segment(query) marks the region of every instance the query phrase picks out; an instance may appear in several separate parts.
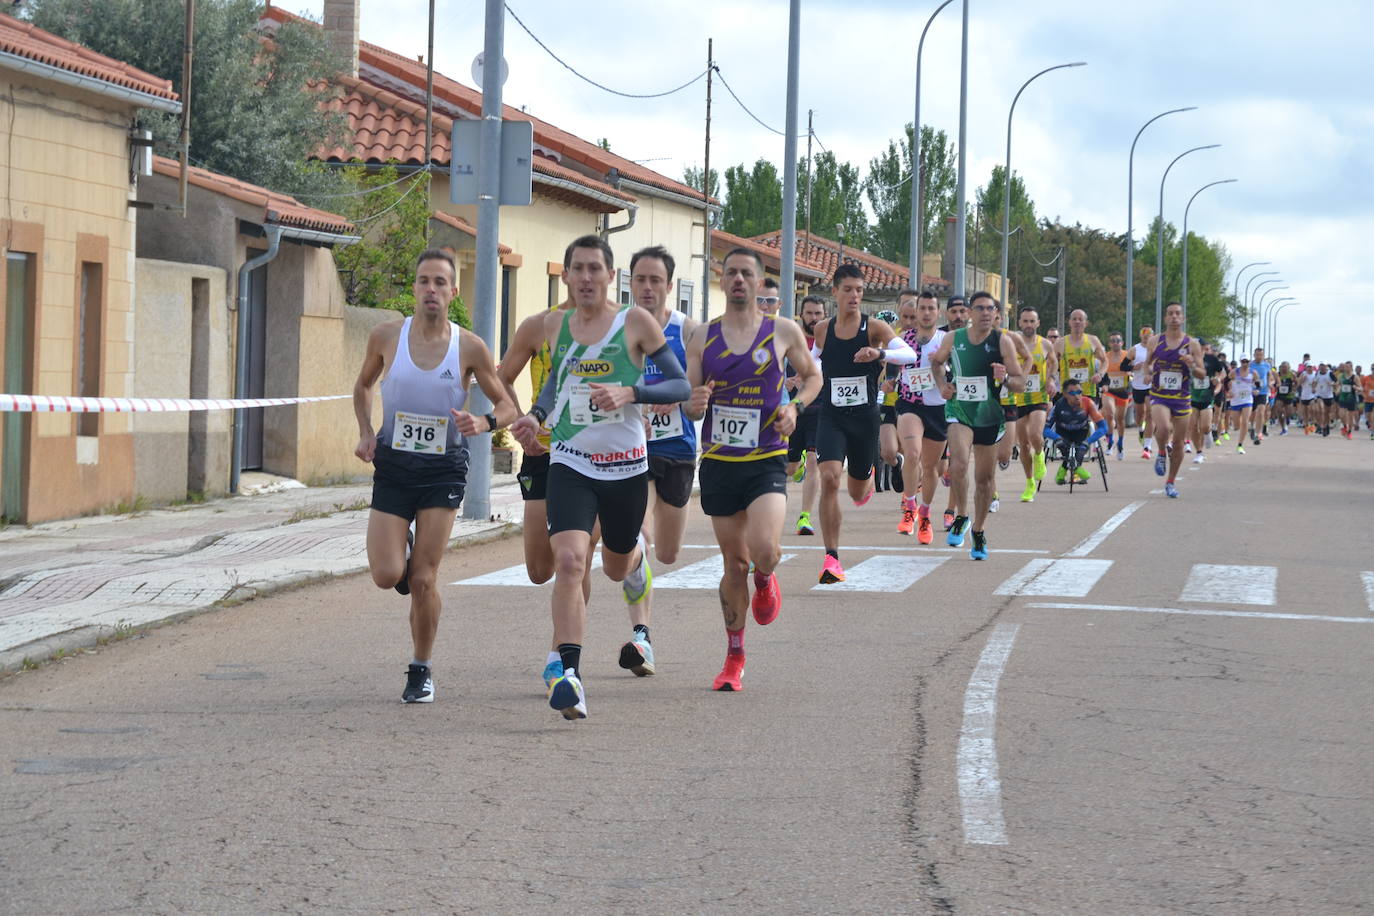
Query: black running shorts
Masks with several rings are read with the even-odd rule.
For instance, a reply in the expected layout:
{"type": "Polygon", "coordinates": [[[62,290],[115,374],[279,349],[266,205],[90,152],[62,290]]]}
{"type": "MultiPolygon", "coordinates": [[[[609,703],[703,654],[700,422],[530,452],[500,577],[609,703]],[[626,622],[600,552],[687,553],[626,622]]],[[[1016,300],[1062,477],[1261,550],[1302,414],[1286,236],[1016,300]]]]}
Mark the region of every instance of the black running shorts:
{"type": "Polygon", "coordinates": [[[464,484],[448,484],[413,486],[404,486],[388,480],[374,478],[372,498],[369,508],[403,518],[408,522],[414,520],[419,510],[433,508],[456,510],[460,507],[465,489],[464,484]]]}
{"type": "Polygon", "coordinates": [[[823,409],[816,435],[816,449],[819,461],[847,461],[849,477],[864,481],[871,476],[878,457],[879,416],[877,411],[872,408],[848,411],[823,409]]]}
{"type": "Polygon", "coordinates": [[[707,516],[730,516],[746,510],[755,499],[769,493],[786,494],[786,462],[783,455],[747,461],[728,461],[706,458],[701,461],[699,474],[701,507],[707,516]]]}
{"type": "MultiPolygon", "coordinates": [[[[1005,426],[969,426],[973,433],[972,445],[986,446],[995,445],[1004,436],[1005,426]]],[[[949,426],[961,425],[958,420],[949,420],[949,426]]]]}
{"type": "Polygon", "coordinates": [[[547,453],[539,456],[524,455],[517,478],[521,486],[522,499],[526,501],[537,501],[546,499],[547,479],[550,463],[550,457],[547,453]]]}
{"type": "Polygon", "coordinates": [[[619,554],[629,554],[635,547],[647,508],[649,475],[645,473],[624,479],[606,480],[588,477],[562,464],[550,464],[547,480],[546,513],[550,536],[566,530],[580,530],[590,534],[599,518],[601,525],[601,540],[606,549],[619,554]]]}
{"type": "Polygon", "coordinates": [[[899,415],[908,414],[917,416],[922,421],[922,439],[942,443],[946,441],[947,422],[945,417],[943,405],[933,406],[918,402],[909,402],[900,399],[897,406],[899,415]]]}
{"type": "Polygon", "coordinates": [[[658,498],[666,504],[678,508],[686,506],[691,497],[695,475],[696,463],[694,459],[686,458],[674,458],[652,455],[648,457],[649,476],[654,485],[658,498]]]}
{"type": "Polygon", "coordinates": [[[802,411],[797,418],[796,426],[789,440],[787,459],[788,463],[800,461],[804,451],[814,451],[819,414],[818,410],[802,411]]]}

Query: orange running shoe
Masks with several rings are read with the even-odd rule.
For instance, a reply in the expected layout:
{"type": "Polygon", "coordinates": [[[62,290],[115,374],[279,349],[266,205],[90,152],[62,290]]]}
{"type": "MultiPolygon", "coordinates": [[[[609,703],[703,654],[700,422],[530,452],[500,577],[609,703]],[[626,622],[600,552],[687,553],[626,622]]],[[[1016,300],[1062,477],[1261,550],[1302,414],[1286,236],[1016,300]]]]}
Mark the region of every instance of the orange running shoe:
{"type": "Polygon", "coordinates": [[[745,663],[745,658],[744,654],[732,655],[728,654],[723,668],[713,681],[712,689],[716,691],[729,692],[737,692],[742,690],[741,676],[745,663]]]}
{"type": "Polygon", "coordinates": [[[898,525],[897,529],[900,534],[910,536],[913,532],[915,525],[915,519],[916,513],[915,509],[908,507],[904,507],[902,513],[902,517],[898,525]]]}
{"type": "Polygon", "coordinates": [[[781,605],[781,591],[774,572],[769,578],[765,587],[757,589],[752,599],[751,606],[754,619],[760,625],[768,625],[776,619],[780,611],[781,605]]]}
{"type": "Polygon", "coordinates": [[[917,536],[919,543],[927,545],[932,543],[933,539],[933,527],[929,516],[919,518],[919,524],[917,536]]]}
{"type": "Polygon", "coordinates": [[[827,554],[824,561],[822,570],[819,577],[820,584],[831,584],[845,581],[846,576],[842,567],[838,559],[827,554]]]}

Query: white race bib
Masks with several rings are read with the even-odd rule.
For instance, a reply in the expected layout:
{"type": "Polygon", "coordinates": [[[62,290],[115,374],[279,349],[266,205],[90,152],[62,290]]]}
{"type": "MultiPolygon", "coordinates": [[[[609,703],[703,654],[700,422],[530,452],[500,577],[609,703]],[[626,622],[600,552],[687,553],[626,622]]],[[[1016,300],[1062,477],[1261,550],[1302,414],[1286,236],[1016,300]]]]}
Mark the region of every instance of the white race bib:
{"type": "Polygon", "coordinates": [[[1195,376],[1191,376],[1192,386],[1195,390],[1204,390],[1211,387],[1211,382],[1209,378],[1205,377],[1199,378],[1195,376]]]}
{"type": "Polygon", "coordinates": [[[1348,383],[1344,383],[1340,385],[1340,390],[1342,394],[1350,394],[1353,390],[1352,385],[1348,383]]]}
{"type": "Polygon", "coordinates": [[[721,406],[713,406],[712,411],[712,423],[711,440],[713,444],[732,447],[749,448],[757,448],[759,443],[760,421],[760,410],[756,408],[745,408],[721,406]]]}
{"type": "Polygon", "coordinates": [[[1121,390],[1125,388],[1127,383],[1126,381],[1127,377],[1125,372],[1111,372],[1109,375],[1109,388],[1117,390],[1121,390]]]}
{"type": "Polygon", "coordinates": [[[986,376],[957,376],[955,380],[956,396],[957,401],[976,402],[988,401],[988,380],[986,376]]]}
{"type": "Polygon", "coordinates": [[[1028,394],[1032,394],[1041,392],[1041,380],[1039,374],[1031,374],[1026,377],[1026,385],[1024,391],[1028,394]]]}
{"type": "Polygon", "coordinates": [[[676,408],[664,416],[652,411],[648,412],[651,434],[651,441],[659,441],[664,439],[680,437],[684,432],[681,408],[676,408]]]}
{"type": "Polygon", "coordinates": [[[831,404],[836,407],[850,407],[868,404],[867,379],[863,376],[856,377],[834,378],[831,381],[831,404]]]}
{"type": "Polygon", "coordinates": [[[446,448],[448,424],[451,419],[447,417],[413,414],[397,410],[394,416],[391,448],[398,450],[422,454],[443,455],[446,448]]]}
{"type": "Polygon", "coordinates": [[[1069,369],[1068,378],[1085,384],[1089,379],[1090,373],[1088,367],[1078,367],[1069,369]]]}
{"type": "Polygon", "coordinates": [[[1290,387],[1287,385],[1280,385],[1278,388],[1278,394],[1288,394],[1290,391],[1290,387]]]}
{"type": "Polygon", "coordinates": [[[569,402],[570,418],[573,424],[583,427],[605,422],[619,422],[623,420],[622,407],[608,411],[597,408],[591,401],[591,386],[585,383],[572,386],[569,402]]]}
{"type": "Polygon", "coordinates": [[[927,391],[935,389],[933,370],[929,367],[905,366],[902,371],[902,380],[908,390],[921,391],[927,391]]]}
{"type": "Polygon", "coordinates": [[[1161,371],[1159,374],[1159,387],[1163,390],[1175,391],[1181,389],[1183,384],[1183,378],[1182,373],[1173,371],[1161,371]]]}

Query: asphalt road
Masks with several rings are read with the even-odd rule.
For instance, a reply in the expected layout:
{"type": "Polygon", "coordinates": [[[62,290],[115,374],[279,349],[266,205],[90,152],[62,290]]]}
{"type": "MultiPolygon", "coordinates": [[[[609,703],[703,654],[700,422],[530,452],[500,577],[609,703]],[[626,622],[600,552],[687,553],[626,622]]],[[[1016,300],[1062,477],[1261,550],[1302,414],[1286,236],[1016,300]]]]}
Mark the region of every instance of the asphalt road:
{"type": "MultiPolygon", "coordinates": [[[[0,912],[845,913],[1318,914],[1374,911],[1374,560],[1368,526],[1374,442],[1287,436],[1187,471],[1175,502],[1136,452],[1111,466],[1109,493],[1097,481],[1070,494],[1048,482],[1033,505],[1019,505],[1016,467],[1000,477],[1006,503],[989,525],[990,560],[897,535],[895,498],[886,493],[845,516],[847,590],[817,589],[819,538],[785,537],[782,616],[768,629],[749,624],[743,693],[710,692],[725,649],[707,546],[690,546],[673,570],[657,570],[653,634],[660,674],[638,680],[614,664],[629,629],[617,589],[598,574],[584,659],[590,718],[570,724],[547,707],[539,675],[549,640],[548,589],[524,585],[446,584],[432,706],[399,703],[409,645],[404,600],[359,575],[291,591],[186,621],[0,682],[0,912]]],[[[521,564],[518,537],[450,554],[442,579],[459,584],[521,564]]],[[[686,544],[710,545],[710,526],[694,509],[686,544]]]]}

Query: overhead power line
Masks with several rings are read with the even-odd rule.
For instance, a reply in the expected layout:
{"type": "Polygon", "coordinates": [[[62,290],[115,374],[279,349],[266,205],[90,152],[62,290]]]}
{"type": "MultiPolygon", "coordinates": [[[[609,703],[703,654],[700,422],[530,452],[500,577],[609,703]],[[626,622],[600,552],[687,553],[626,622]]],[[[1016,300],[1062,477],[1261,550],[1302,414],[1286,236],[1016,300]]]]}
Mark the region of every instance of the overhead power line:
{"type": "MultiPolygon", "coordinates": [[[[767,130],[780,136],[786,136],[785,132],[777,129],[767,124],[751,111],[743,102],[724,77],[718,65],[714,67],[715,73],[739,107],[757,123],[767,130]]],[[[796,135],[798,138],[805,137],[805,133],[796,135]]]]}
{"type": "Polygon", "coordinates": [[[518,16],[508,3],[504,6],[514,20],[528,36],[557,62],[580,79],[601,90],[621,97],[639,99],[659,98],[671,95],[689,87],[704,77],[707,71],[704,69],[690,80],[672,89],[654,93],[631,93],[610,88],[582,74],[552,51],[518,16]]]}

